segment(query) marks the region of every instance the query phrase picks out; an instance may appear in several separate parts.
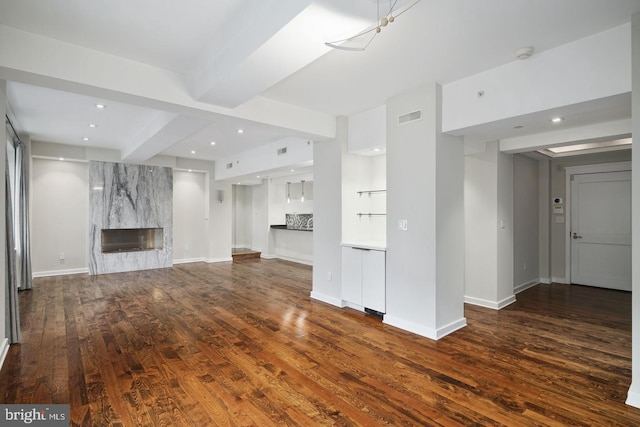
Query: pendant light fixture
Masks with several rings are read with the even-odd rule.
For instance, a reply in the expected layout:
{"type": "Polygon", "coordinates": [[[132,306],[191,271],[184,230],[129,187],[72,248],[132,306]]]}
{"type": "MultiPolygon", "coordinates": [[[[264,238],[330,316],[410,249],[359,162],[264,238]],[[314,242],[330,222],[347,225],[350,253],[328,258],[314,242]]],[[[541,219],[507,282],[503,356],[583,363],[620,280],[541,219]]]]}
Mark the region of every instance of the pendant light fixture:
{"type": "Polygon", "coordinates": [[[291,204],[290,187],[291,183],[289,182],[287,182],[287,203],[291,204]]]}
{"type": "Polygon", "coordinates": [[[389,0],[389,5],[386,14],[381,16],[380,11],[380,0],[377,0],[377,20],[375,24],[355,35],[345,39],[324,43],[330,47],[336,49],[352,51],[364,51],[374,39],[376,35],[382,31],[382,28],[395,21],[395,19],[414,6],[420,0],[409,0],[405,2],[401,0],[389,0]],[[398,2],[405,5],[403,6],[398,6],[398,2]]]}
{"type": "Polygon", "coordinates": [[[303,179],[301,182],[301,202],[304,202],[304,185],[305,181],[303,179]]]}

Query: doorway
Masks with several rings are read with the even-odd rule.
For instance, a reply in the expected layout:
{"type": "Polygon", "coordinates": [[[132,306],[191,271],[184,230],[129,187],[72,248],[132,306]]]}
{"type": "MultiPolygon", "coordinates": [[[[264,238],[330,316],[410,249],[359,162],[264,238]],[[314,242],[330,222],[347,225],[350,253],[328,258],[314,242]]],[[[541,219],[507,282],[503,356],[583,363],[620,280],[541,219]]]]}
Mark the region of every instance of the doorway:
{"type": "Polygon", "coordinates": [[[608,164],[571,167],[566,169],[567,187],[567,219],[567,257],[566,270],[570,283],[621,290],[631,291],[631,180],[630,163],[624,162],[616,164],[608,164]]]}

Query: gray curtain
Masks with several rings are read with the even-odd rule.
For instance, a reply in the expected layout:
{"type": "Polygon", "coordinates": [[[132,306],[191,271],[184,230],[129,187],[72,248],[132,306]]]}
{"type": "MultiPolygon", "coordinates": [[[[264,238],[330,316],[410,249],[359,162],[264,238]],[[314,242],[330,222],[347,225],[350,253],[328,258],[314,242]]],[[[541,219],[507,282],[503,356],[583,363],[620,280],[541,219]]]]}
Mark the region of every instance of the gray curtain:
{"type": "Polygon", "coordinates": [[[9,160],[5,154],[6,163],[5,182],[5,193],[6,240],[6,262],[5,279],[6,287],[5,310],[5,316],[6,334],[10,344],[20,342],[19,308],[18,301],[18,287],[16,273],[15,251],[13,221],[12,207],[13,203],[9,173],[10,169],[8,164],[9,160]]]}
{"type": "Polygon", "coordinates": [[[19,287],[22,291],[32,289],[32,273],[30,243],[29,212],[29,190],[28,183],[29,169],[28,154],[24,143],[18,142],[16,149],[16,170],[20,170],[16,185],[19,193],[19,199],[20,229],[18,237],[21,250],[21,255],[19,269],[21,274],[19,275],[20,279],[19,287]]]}

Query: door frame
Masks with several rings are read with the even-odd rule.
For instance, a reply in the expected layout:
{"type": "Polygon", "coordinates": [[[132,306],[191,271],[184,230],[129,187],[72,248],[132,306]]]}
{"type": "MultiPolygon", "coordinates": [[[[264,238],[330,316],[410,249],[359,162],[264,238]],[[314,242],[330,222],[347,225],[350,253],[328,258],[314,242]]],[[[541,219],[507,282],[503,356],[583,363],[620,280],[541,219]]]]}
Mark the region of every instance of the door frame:
{"type": "Polygon", "coordinates": [[[626,171],[632,171],[630,160],[621,162],[607,163],[565,167],[565,178],[566,182],[565,199],[565,210],[564,214],[565,218],[565,280],[567,284],[571,284],[571,194],[571,184],[574,175],[585,174],[613,172],[626,171]]]}

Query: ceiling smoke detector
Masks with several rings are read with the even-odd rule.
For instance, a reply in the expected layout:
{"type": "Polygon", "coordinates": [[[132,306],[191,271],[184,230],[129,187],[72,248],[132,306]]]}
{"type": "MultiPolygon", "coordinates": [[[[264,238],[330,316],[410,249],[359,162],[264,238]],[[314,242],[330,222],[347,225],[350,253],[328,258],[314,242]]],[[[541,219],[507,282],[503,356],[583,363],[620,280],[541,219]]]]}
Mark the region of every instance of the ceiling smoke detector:
{"type": "Polygon", "coordinates": [[[532,56],[534,52],[534,48],[530,46],[525,46],[527,47],[522,47],[516,50],[515,53],[517,59],[523,60],[527,59],[531,56],[532,56]]]}

